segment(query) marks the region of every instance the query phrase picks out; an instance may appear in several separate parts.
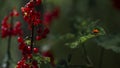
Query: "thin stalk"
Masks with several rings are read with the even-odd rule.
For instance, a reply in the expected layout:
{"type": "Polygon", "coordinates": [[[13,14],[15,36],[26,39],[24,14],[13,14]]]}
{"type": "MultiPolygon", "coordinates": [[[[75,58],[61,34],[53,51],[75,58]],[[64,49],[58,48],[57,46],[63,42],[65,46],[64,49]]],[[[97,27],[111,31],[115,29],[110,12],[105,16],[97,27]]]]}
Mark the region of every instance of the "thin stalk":
{"type": "Polygon", "coordinates": [[[82,45],[82,46],[84,53],[85,59],[87,63],[88,68],[89,67],[92,67],[93,68],[93,64],[89,56],[88,55],[87,51],[85,47],[85,44],[82,45]]]}
{"type": "Polygon", "coordinates": [[[34,38],[34,25],[32,23],[32,27],[31,36],[31,54],[33,52],[33,48],[34,38]]]}
{"type": "MultiPolygon", "coordinates": [[[[10,68],[11,55],[11,40],[12,38],[10,34],[8,37],[8,41],[6,54],[7,54],[5,57],[5,63],[3,64],[3,68],[10,68]],[[4,65],[5,65],[5,66],[4,67],[4,65]]],[[[9,31],[11,31],[13,28],[13,17],[11,17],[11,21],[10,22],[11,26],[9,31]]]]}
{"type": "MultiPolygon", "coordinates": [[[[32,26],[31,37],[30,36],[31,40],[31,45],[30,46],[31,50],[31,54],[33,54],[33,49],[34,37],[34,25],[32,23],[32,26]]],[[[29,62],[32,63],[32,59],[30,59],[29,62]]]]}
{"type": "Polygon", "coordinates": [[[7,59],[6,64],[6,68],[9,68],[10,66],[11,54],[10,50],[11,52],[10,48],[11,50],[11,36],[8,37],[8,41],[7,52],[7,59]]]}
{"type": "MultiPolygon", "coordinates": [[[[32,25],[32,31],[31,31],[31,46],[30,46],[31,47],[31,55],[33,51],[33,43],[34,43],[34,24],[33,23],[31,24],[32,25]]],[[[35,0],[33,0],[35,2],[35,0]]],[[[32,0],[31,0],[32,1],[32,0]]]]}
{"type": "Polygon", "coordinates": [[[103,61],[104,51],[106,51],[102,48],[101,50],[99,63],[99,67],[97,68],[102,68],[103,61]]]}

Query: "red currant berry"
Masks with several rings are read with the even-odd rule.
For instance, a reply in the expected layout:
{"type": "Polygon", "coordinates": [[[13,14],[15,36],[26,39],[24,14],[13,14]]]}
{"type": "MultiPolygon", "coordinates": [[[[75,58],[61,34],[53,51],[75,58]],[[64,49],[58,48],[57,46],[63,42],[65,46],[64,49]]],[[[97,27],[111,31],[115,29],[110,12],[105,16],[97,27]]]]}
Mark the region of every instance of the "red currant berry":
{"type": "Polygon", "coordinates": [[[36,5],[40,5],[42,1],[40,0],[36,0],[36,5]]]}
{"type": "Polygon", "coordinates": [[[14,10],[10,13],[10,16],[19,16],[19,14],[16,9],[12,9],[14,10]]]}
{"type": "Polygon", "coordinates": [[[53,18],[58,18],[59,17],[60,9],[61,8],[57,7],[55,8],[54,9],[52,15],[55,17],[53,18]]]}
{"type": "Polygon", "coordinates": [[[26,54],[27,52],[27,54],[31,54],[31,47],[29,46],[27,46],[26,54]]]}
{"type": "Polygon", "coordinates": [[[20,43],[19,45],[19,49],[22,50],[25,48],[25,44],[24,43],[20,43]]]}
{"type": "Polygon", "coordinates": [[[24,68],[29,68],[29,65],[25,63],[23,65],[24,68]]]}
{"type": "Polygon", "coordinates": [[[16,29],[17,28],[22,26],[21,25],[20,21],[17,21],[15,24],[16,29]]]}
{"type": "Polygon", "coordinates": [[[18,41],[19,43],[23,43],[23,41],[24,41],[22,37],[18,37],[18,41]]]}
{"type": "Polygon", "coordinates": [[[38,41],[42,39],[42,37],[40,36],[36,36],[36,40],[38,41]]]}
{"type": "Polygon", "coordinates": [[[37,48],[35,48],[33,49],[34,53],[38,53],[39,51],[39,49],[37,48]]]}

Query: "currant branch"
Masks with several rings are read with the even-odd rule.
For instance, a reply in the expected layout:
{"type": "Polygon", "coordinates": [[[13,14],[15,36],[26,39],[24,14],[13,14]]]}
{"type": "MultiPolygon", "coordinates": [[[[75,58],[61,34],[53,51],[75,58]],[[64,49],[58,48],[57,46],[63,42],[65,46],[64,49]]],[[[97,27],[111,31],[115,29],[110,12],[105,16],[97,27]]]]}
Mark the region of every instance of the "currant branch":
{"type": "MultiPolygon", "coordinates": [[[[6,63],[6,68],[9,68],[10,66],[11,54],[11,37],[12,39],[11,35],[8,36],[8,40],[7,53],[7,58],[8,56],[6,63]]],[[[11,25],[10,31],[12,31],[13,27],[12,24],[13,26],[13,17],[11,17],[11,23],[10,21],[11,25]]]]}
{"type": "Polygon", "coordinates": [[[34,25],[32,25],[31,37],[31,54],[33,52],[33,48],[34,38],[34,25]]]}
{"type": "Polygon", "coordinates": [[[6,50],[7,54],[6,52],[7,56],[6,54],[5,59],[4,61],[6,62],[2,65],[3,67],[4,68],[10,68],[10,64],[12,60],[11,53],[11,42],[12,36],[22,35],[21,25],[19,21],[15,23],[15,26],[12,25],[14,25],[13,22],[13,17],[16,17],[20,14],[15,10],[17,9],[13,9],[12,12],[10,12],[8,16],[7,16],[2,20],[2,24],[1,31],[2,29],[1,33],[1,37],[4,38],[8,37],[7,52],[6,50]],[[8,23],[9,21],[10,18],[10,23],[8,23]],[[18,33],[18,31],[19,31],[19,32],[18,33]]]}

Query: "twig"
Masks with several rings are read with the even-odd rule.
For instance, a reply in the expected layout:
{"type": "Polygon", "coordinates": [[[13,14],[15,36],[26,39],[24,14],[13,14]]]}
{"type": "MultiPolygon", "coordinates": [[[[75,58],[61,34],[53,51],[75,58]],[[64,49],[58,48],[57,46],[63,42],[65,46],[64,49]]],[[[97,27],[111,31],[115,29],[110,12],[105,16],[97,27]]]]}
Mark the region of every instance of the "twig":
{"type": "Polygon", "coordinates": [[[87,51],[85,47],[85,44],[82,45],[85,57],[87,63],[87,67],[92,67],[93,68],[93,63],[87,53],[87,51]]]}
{"type": "MultiPolygon", "coordinates": [[[[11,40],[12,38],[10,34],[8,37],[7,52],[6,54],[7,54],[5,57],[4,63],[5,62],[2,66],[4,68],[10,68],[10,61],[12,60],[11,55],[11,40]]],[[[9,30],[10,32],[13,28],[13,17],[11,17],[11,22],[10,20],[11,25],[10,30],[9,30]]]]}
{"type": "Polygon", "coordinates": [[[34,25],[32,23],[32,27],[31,36],[31,54],[33,52],[33,48],[34,38],[34,25]]]}
{"type": "MultiPolygon", "coordinates": [[[[31,31],[31,45],[30,46],[31,47],[31,55],[33,51],[33,43],[34,43],[34,24],[33,24],[33,21],[31,25],[32,26],[32,31],[31,31]]],[[[33,0],[35,5],[35,0],[33,0]]],[[[31,0],[32,1],[32,0],[31,0]]]]}

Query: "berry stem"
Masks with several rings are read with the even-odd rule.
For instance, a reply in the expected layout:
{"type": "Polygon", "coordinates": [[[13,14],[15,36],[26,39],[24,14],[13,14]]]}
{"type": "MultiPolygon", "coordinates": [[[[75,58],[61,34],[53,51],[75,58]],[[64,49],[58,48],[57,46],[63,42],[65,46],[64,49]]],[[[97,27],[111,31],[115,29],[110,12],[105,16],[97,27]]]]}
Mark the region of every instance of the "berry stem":
{"type": "Polygon", "coordinates": [[[31,36],[31,54],[33,52],[33,48],[34,38],[34,25],[32,23],[32,27],[31,36]]]}
{"type": "MultiPolygon", "coordinates": [[[[32,27],[32,31],[31,31],[31,46],[30,46],[31,47],[31,54],[33,53],[33,43],[34,43],[34,24],[31,24],[32,27]]],[[[35,0],[33,0],[35,2],[35,0]]],[[[31,0],[32,1],[32,0],[31,0]]]]}
{"type": "MultiPolygon", "coordinates": [[[[10,34],[8,37],[8,43],[7,50],[7,54],[6,58],[7,56],[6,61],[6,68],[10,68],[10,64],[11,56],[11,40],[12,36],[11,38],[11,33],[10,34]]],[[[10,22],[11,26],[9,31],[11,32],[12,30],[13,28],[13,17],[12,16],[10,22]]]]}

